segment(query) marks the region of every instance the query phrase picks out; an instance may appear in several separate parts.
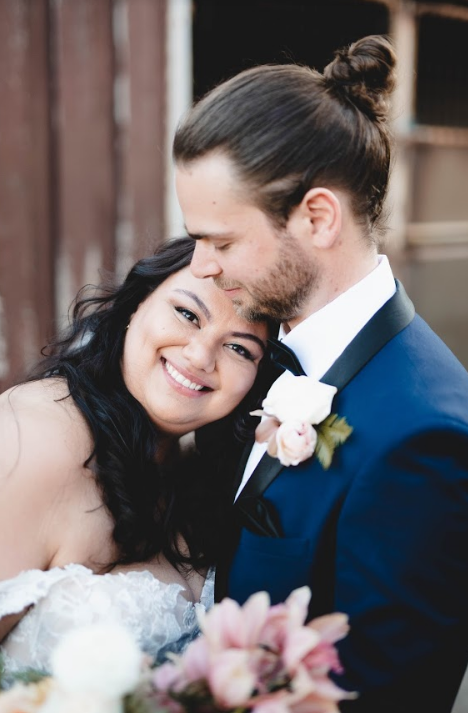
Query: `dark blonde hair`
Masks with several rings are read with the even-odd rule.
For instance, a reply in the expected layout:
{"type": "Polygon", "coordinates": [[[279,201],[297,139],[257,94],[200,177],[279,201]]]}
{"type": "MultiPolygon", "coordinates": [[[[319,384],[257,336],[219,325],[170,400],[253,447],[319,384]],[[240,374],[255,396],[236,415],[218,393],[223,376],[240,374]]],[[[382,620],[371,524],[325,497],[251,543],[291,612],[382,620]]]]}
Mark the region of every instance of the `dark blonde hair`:
{"type": "Polygon", "coordinates": [[[175,161],[181,164],[189,163],[213,151],[221,151],[233,161],[237,175],[253,200],[279,227],[284,227],[291,212],[309,189],[320,185],[343,190],[350,196],[353,212],[370,237],[373,230],[381,228],[382,209],[388,186],[391,154],[391,138],[387,121],[388,99],[394,85],[395,54],[389,40],[383,36],[368,36],[337,52],[322,74],[308,67],[295,65],[263,65],[245,70],[212,90],[189,111],[176,132],[173,149],[175,161]]]}

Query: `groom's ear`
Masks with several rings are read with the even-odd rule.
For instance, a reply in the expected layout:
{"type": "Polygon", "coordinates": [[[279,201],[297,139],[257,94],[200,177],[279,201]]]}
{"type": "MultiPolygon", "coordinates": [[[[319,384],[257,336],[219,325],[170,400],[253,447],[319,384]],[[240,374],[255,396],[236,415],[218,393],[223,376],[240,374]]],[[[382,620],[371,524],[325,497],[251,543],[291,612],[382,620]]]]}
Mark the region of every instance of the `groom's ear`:
{"type": "Polygon", "coordinates": [[[288,226],[292,234],[303,239],[308,243],[319,249],[327,249],[333,247],[341,231],[342,223],[342,209],[338,194],[326,188],[318,187],[309,190],[304,196],[300,204],[296,207],[291,215],[288,226]]]}

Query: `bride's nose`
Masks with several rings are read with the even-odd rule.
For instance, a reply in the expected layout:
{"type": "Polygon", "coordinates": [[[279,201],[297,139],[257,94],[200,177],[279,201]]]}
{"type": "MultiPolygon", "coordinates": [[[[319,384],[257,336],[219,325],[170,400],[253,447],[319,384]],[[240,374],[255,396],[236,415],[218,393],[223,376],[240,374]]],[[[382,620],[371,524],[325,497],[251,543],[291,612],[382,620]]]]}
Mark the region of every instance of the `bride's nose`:
{"type": "Polygon", "coordinates": [[[183,352],[185,357],[191,364],[194,368],[210,373],[214,370],[216,362],[216,349],[212,340],[200,332],[195,337],[194,335],[184,347],[183,352]]]}

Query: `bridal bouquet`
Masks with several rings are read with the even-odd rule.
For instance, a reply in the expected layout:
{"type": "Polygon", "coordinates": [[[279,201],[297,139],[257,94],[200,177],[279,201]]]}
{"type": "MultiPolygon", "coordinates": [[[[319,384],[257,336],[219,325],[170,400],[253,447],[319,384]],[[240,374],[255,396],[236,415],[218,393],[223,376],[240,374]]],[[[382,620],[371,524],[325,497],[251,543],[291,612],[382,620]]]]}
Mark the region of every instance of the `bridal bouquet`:
{"type": "Polygon", "coordinates": [[[260,592],[250,597],[242,607],[232,600],[225,599],[200,617],[201,636],[188,645],[184,653],[155,668],[151,667],[130,634],[119,626],[93,626],[73,631],[60,642],[51,657],[52,675],[30,684],[17,682],[12,688],[0,694],[0,713],[204,713],[230,712],[235,713],[338,713],[337,702],[353,696],[336,686],[329,677],[331,670],[339,673],[341,669],[334,643],[347,634],[348,627],[346,615],[333,614],[315,619],[305,624],[310,595],[309,587],[302,587],[291,594],[284,604],[271,606],[267,593],[260,592]]]}

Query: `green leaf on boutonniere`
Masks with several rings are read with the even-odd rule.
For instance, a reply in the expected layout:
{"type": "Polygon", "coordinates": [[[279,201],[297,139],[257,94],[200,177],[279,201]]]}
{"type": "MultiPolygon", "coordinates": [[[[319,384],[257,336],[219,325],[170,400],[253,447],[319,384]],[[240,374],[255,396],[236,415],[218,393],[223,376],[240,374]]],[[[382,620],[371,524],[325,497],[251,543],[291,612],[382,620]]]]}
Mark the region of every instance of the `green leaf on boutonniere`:
{"type": "Polygon", "coordinates": [[[331,464],[335,449],[346,441],[351,434],[353,430],[344,417],[340,417],[336,414],[331,414],[317,426],[317,442],[315,450],[315,454],[324,469],[327,470],[331,464]]]}

